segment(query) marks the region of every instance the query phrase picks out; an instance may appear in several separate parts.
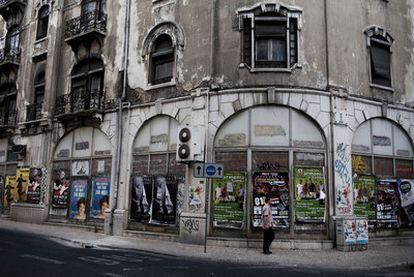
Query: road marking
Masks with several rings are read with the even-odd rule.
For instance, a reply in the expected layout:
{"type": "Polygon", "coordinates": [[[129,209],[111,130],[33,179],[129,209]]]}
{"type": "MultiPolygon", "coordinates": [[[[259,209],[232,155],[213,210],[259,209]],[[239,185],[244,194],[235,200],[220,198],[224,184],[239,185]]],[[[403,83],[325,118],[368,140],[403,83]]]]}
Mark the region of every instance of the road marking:
{"type": "Polygon", "coordinates": [[[125,255],[126,256],[116,255],[107,255],[103,256],[107,259],[112,260],[114,260],[122,262],[135,262],[139,263],[144,261],[142,259],[138,259],[134,257],[130,257],[125,255]]]}
{"type": "Polygon", "coordinates": [[[237,267],[230,267],[227,269],[232,270],[249,269],[274,269],[277,267],[275,266],[241,266],[237,267]]]}
{"type": "Polygon", "coordinates": [[[141,267],[137,268],[125,268],[121,269],[124,271],[141,271],[145,269],[141,267]]]}
{"type": "Polygon", "coordinates": [[[111,266],[118,265],[120,262],[103,258],[96,257],[90,256],[87,256],[83,257],[79,257],[77,258],[83,261],[95,263],[102,265],[111,266]]]}
{"type": "Polygon", "coordinates": [[[27,254],[22,254],[24,255],[20,255],[20,257],[25,258],[33,259],[42,261],[46,262],[61,265],[66,263],[58,260],[43,257],[27,254]]]}
{"type": "Polygon", "coordinates": [[[102,275],[113,277],[123,277],[123,275],[121,275],[113,273],[105,273],[102,275]]]}
{"type": "Polygon", "coordinates": [[[181,269],[185,270],[190,268],[187,266],[166,266],[163,268],[168,269],[181,269]]]}

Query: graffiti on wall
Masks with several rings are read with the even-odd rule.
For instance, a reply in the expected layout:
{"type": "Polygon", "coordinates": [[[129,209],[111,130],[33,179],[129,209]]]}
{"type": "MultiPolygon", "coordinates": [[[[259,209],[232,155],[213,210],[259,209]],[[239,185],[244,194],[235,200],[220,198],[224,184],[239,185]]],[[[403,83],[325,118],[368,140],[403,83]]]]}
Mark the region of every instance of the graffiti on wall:
{"type": "Polygon", "coordinates": [[[349,145],[342,143],[338,143],[336,149],[335,170],[337,177],[336,187],[335,189],[336,193],[336,215],[343,215],[352,214],[352,204],[351,185],[352,181],[351,174],[349,167],[351,157],[349,145]]]}
{"type": "Polygon", "coordinates": [[[189,218],[190,219],[182,220],[183,227],[188,233],[192,234],[194,232],[198,232],[200,229],[200,224],[198,220],[189,218]]]}

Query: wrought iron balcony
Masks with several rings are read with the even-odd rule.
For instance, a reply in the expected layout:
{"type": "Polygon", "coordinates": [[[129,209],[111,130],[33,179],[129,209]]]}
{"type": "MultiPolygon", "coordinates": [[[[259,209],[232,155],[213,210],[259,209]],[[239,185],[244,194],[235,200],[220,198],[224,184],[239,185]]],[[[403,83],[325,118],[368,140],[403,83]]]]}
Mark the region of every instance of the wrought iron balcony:
{"type": "Polygon", "coordinates": [[[27,111],[26,120],[27,122],[32,121],[38,120],[42,118],[42,111],[43,103],[41,102],[39,103],[35,103],[28,106],[27,107],[27,111]]]}
{"type": "Polygon", "coordinates": [[[25,5],[26,7],[27,3],[27,0],[0,0],[0,13],[4,18],[7,21],[9,17],[19,10],[22,11],[25,5]]]}
{"type": "Polygon", "coordinates": [[[79,17],[71,19],[66,22],[65,29],[65,39],[69,44],[74,40],[78,40],[82,37],[86,35],[92,34],[104,37],[106,32],[107,15],[104,14],[98,11],[93,11],[84,13],[79,17]]]}
{"type": "Polygon", "coordinates": [[[5,48],[0,50],[0,66],[8,65],[12,65],[17,66],[20,64],[20,50],[18,49],[11,49],[5,48]]]}
{"type": "Polygon", "coordinates": [[[69,118],[75,116],[83,117],[84,116],[89,116],[95,113],[102,113],[104,110],[104,95],[103,91],[96,90],[92,91],[84,89],[77,89],[68,94],[58,96],[56,101],[55,116],[59,118],[69,118]]]}
{"type": "Polygon", "coordinates": [[[16,127],[17,121],[17,111],[6,111],[0,118],[0,128],[11,128],[16,127]]]}

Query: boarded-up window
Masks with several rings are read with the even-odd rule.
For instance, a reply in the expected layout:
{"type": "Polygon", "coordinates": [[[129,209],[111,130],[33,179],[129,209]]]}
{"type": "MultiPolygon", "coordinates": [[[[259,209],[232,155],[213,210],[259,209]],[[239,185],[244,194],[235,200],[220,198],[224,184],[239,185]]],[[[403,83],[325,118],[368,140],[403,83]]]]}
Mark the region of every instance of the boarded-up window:
{"type": "Polygon", "coordinates": [[[409,179],[413,178],[413,161],[411,160],[401,160],[397,159],[396,162],[396,177],[401,178],[405,178],[409,179]]]}
{"type": "Polygon", "coordinates": [[[320,153],[310,153],[296,152],[298,153],[294,153],[294,165],[296,166],[300,165],[301,166],[324,166],[324,154],[320,153]]]}
{"type": "Polygon", "coordinates": [[[352,155],[352,170],[354,173],[370,175],[372,172],[371,157],[367,156],[357,155],[352,155]]]}
{"type": "Polygon", "coordinates": [[[216,153],[215,158],[216,163],[218,163],[223,164],[225,172],[236,171],[246,171],[247,169],[246,163],[247,157],[247,153],[245,152],[220,152],[216,153]]]}
{"type": "Polygon", "coordinates": [[[289,167],[289,156],[288,152],[253,152],[252,157],[252,168],[254,171],[267,172],[273,172],[288,171],[289,167]]]}
{"type": "Polygon", "coordinates": [[[393,160],[389,158],[383,158],[375,157],[374,160],[374,164],[375,174],[376,176],[387,177],[393,177],[394,175],[393,164],[393,160]]]}

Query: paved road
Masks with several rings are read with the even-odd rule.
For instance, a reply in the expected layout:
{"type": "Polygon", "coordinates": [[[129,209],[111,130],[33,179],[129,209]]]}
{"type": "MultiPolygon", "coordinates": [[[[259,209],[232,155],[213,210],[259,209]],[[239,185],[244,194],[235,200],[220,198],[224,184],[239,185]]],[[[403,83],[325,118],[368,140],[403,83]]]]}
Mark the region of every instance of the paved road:
{"type": "Polygon", "coordinates": [[[35,276],[51,276],[55,277],[74,276],[85,276],[89,277],[98,276],[108,276],[112,277],[123,276],[140,276],[173,277],[177,276],[181,277],[188,276],[196,277],[209,276],[303,276],[374,276],[414,276],[414,271],[408,268],[390,269],[376,272],[370,271],[346,271],[336,272],[320,269],[286,268],[282,265],[262,266],[242,264],[217,263],[188,259],[172,256],[133,250],[93,248],[87,248],[62,241],[28,233],[0,229],[0,276],[26,277],[35,276]]]}

